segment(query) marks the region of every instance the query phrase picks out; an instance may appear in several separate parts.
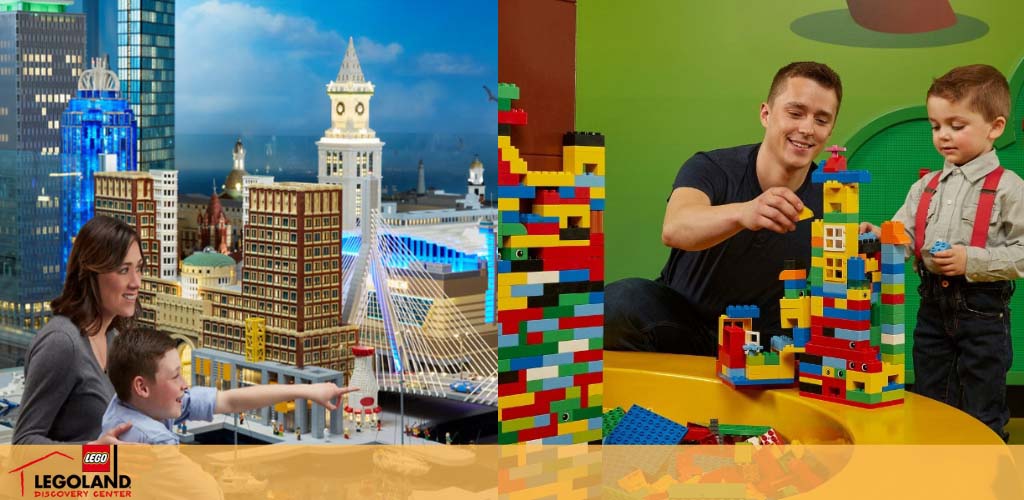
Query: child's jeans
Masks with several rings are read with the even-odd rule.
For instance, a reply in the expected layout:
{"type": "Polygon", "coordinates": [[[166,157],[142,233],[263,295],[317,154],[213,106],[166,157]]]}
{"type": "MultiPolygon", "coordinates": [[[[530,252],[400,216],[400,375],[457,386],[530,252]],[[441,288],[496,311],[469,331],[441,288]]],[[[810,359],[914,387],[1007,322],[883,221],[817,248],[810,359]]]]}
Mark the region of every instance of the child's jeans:
{"type": "Polygon", "coordinates": [[[1006,398],[1006,377],[1012,363],[1009,305],[1015,286],[1012,281],[968,283],[963,276],[949,277],[922,272],[919,293],[921,298],[914,335],[913,358],[915,375],[914,392],[959,408],[981,421],[1005,440],[1009,437],[1004,428],[1010,419],[1006,398]]]}

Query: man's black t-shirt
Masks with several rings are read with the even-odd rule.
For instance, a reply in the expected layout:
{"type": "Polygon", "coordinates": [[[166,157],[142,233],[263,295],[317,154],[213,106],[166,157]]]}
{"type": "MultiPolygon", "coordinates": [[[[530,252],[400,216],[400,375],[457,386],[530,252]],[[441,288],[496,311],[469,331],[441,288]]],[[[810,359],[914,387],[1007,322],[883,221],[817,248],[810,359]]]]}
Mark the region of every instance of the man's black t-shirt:
{"type": "MultiPolygon", "coordinates": [[[[796,231],[780,234],[767,230],[754,231],[743,230],[716,246],[700,251],[672,249],[659,280],[683,295],[702,319],[703,327],[716,331],[718,315],[724,314],[728,305],[757,305],[760,309],[760,319],[754,321],[754,329],[762,332],[762,342],[766,344],[771,336],[792,332],[780,330],[779,300],[784,294],[783,282],[777,279],[787,259],[795,260],[798,268],[810,269],[811,219],[798,222],[796,231]]],[[[750,201],[763,193],[756,174],[756,159],[760,144],[755,144],[699,153],[688,160],[679,170],[673,188],[687,187],[697,189],[708,195],[713,206],[750,201]]],[[[822,190],[820,185],[812,185],[810,172],[796,194],[814,213],[816,218],[822,214],[822,190]]]]}

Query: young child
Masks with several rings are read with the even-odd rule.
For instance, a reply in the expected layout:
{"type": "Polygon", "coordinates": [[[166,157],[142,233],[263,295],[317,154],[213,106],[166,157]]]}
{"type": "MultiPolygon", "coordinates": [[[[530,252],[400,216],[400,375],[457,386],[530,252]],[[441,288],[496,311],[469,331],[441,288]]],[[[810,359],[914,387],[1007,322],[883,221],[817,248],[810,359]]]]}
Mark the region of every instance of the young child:
{"type": "MultiPolygon", "coordinates": [[[[919,292],[921,301],[914,333],[913,356],[916,392],[957,407],[979,419],[1005,440],[1009,437],[1004,428],[1010,418],[1006,397],[1006,375],[1012,363],[1009,302],[1015,288],[1014,280],[1024,275],[1024,183],[1017,174],[1001,166],[992,143],[1003,134],[1010,111],[1008,82],[1000,72],[987,64],[957,67],[935,80],[928,91],[926,106],[935,148],[945,159],[942,170],[925,175],[914,184],[894,219],[903,223],[911,240],[921,281],[919,292]]],[[[878,227],[867,225],[877,233],[878,227]]]]}
{"type": "Polygon", "coordinates": [[[108,373],[116,392],[103,417],[102,428],[104,432],[124,422],[130,422],[133,426],[119,437],[122,441],[150,444],[176,444],[180,441],[172,430],[173,426],[186,420],[212,420],[214,413],[232,413],[270,406],[280,402],[301,399],[313,400],[330,410],[336,409],[341,396],[358,389],[346,387],[339,388],[334,383],[261,385],[222,391],[206,387],[189,388],[181,373],[181,363],[173,340],[164,333],[144,332],[136,329],[117,336],[109,352],[108,373]]]}

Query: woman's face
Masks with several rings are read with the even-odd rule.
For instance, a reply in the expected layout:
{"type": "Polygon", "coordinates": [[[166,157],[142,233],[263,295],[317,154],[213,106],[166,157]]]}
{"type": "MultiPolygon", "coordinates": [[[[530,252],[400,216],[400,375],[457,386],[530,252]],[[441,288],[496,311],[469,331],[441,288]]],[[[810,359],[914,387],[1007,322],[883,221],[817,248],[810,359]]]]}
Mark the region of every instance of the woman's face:
{"type": "Polygon", "coordinates": [[[98,282],[100,291],[101,307],[102,316],[105,323],[118,316],[123,317],[131,317],[135,312],[143,269],[143,262],[138,243],[133,241],[124,259],[119,268],[111,272],[98,274],[98,282]]]}

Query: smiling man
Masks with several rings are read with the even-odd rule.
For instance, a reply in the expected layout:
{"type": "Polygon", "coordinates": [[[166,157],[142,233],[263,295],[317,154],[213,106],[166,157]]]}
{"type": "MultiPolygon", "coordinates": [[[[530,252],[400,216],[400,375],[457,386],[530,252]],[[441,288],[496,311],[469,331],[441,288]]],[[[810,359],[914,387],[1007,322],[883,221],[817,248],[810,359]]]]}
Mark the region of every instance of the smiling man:
{"type": "Polygon", "coordinates": [[[780,69],[775,75],[766,102],[760,105],[760,120],[766,131],[762,143],[697,153],[679,169],[666,210],[661,240],[672,250],[659,278],[654,281],[632,277],[607,286],[605,349],[714,355],[717,342],[717,319],[728,305],[759,305],[762,314],[755,324],[766,346],[773,335],[781,334],[778,299],[783,296],[783,283],[777,279],[787,259],[795,260],[799,268],[810,267],[810,220],[798,221],[805,206],[820,215],[823,193],[810,185],[814,158],[821,152],[832,132],[842,97],[841,78],[828,66],[813,62],[794,62],[780,69]]]}

